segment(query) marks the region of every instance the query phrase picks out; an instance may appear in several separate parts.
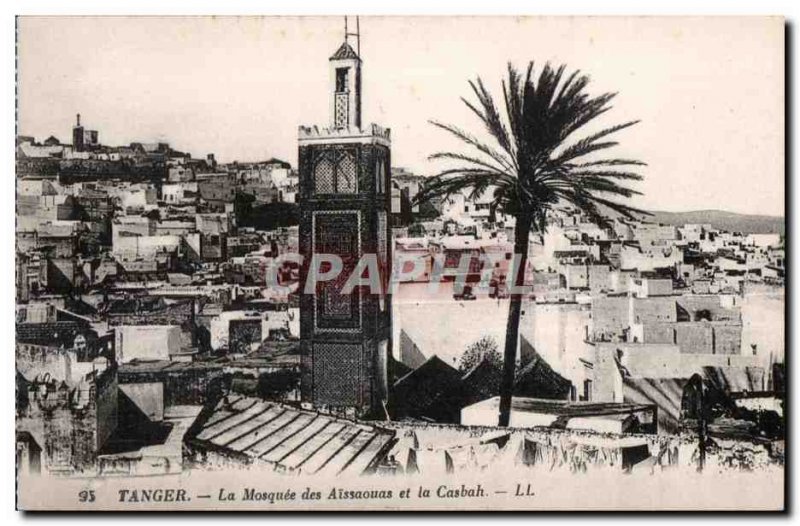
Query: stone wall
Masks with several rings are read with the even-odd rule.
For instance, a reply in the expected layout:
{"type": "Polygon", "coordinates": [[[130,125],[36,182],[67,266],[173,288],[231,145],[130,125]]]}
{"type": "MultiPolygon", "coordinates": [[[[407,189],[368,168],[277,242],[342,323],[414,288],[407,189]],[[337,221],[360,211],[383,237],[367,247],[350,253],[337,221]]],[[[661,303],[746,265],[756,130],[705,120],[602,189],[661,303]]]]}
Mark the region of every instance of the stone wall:
{"type": "Polygon", "coordinates": [[[95,385],[95,404],[97,426],[96,431],[96,447],[99,451],[103,446],[116,429],[118,425],[118,384],[116,372],[112,370],[108,370],[98,376],[95,385]]]}
{"type": "Polygon", "coordinates": [[[715,354],[735,355],[740,354],[742,337],[742,324],[724,324],[714,324],[714,350],[715,354]]]}
{"type": "Polygon", "coordinates": [[[135,359],[144,360],[169,360],[171,354],[177,354],[181,349],[180,327],[174,326],[132,326],[124,325],[114,327],[116,359],[121,364],[135,359]]]}
{"type": "Polygon", "coordinates": [[[52,346],[26,343],[16,343],[16,370],[28,380],[32,380],[37,376],[43,377],[48,374],[52,379],[70,382],[72,374],[71,367],[77,358],[74,352],[66,350],[60,350],[52,346]]]}
{"type": "Polygon", "coordinates": [[[610,267],[607,265],[588,265],[588,286],[593,293],[610,290],[612,288],[610,267]]]}
{"type": "Polygon", "coordinates": [[[569,264],[560,266],[560,270],[565,278],[567,289],[585,289],[589,287],[589,274],[587,266],[583,264],[569,264]]]}
{"type": "Polygon", "coordinates": [[[117,313],[112,312],[108,314],[108,320],[109,326],[126,325],[183,325],[191,323],[194,317],[193,304],[193,300],[185,300],[169,304],[167,304],[154,310],[117,313]]]}
{"type": "Polygon", "coordinates": [[[591,322],[591,312],[589,306],[576,303],[531,303],[526,306],[523,321],[520,325],[520,339],[524,337],[553,370],[579,387],[586,378],[584,366],[580,359],[591,362],[593,355],[591,348],[586,342],[588,334],[587,328],[591,322]]]}
{"type": "Polygon", "coordinates": [[[673,322],[677,321],[677,316],[676,299],[670,296],[662,297],[633,298],[632,324],[642,324],[666,322],[673,322]]]}
{"type": "Polygon", "coordinates": [[[426,358],[412,339],[407,334],[403,329],[400,333],[399,360],[404,364],[413,369],[420,366],[425,362],[426,358]]]}
{"type": "Polygon", "coordinates": [[[202,405],[207,401],[209,394],[209,387],[213,382],[222,380],[225,371],[221,368],[212,366],[205,367],[193,364],[192,366],[176,371],[132,372],[120,372],[118,381],[121,385],[133,383],[163,383],[163,402],[165,407],[176,405],[202,405]]]}
{"type": "Polygon", "coordinates": [[[27,389],[27,403],[25,407],[19,407],[17,413],[17,432],[28,431],[42,449],[42,466],[47,473],[63,475],[93,475],[96,471],[97,453],[116,428],[118,420],[117,411],[117,382],[115,369],[108,369],[104,372],[91,375],[74,387],[57,383],[31,383],[17,387],[27,389]]]}
{"type": "Polygon", "coordinates": [[[120,384],[119,388],[126,397],[152,422],[159,422],[163,420],[164,416],[164,386],[162,382],[137,382],[120,384]]]}
{"type": "Polygon", "coordinates": [[[180,326],[181,349],[187,349],[193,346],[196,338],[194,321],[195,317],[195,306],[194,300],[188,299],[160,306],[152,310],[137,310],[130,312],[109,313],[107,317],[110,328],[123,325],[130,326],[141,326],[145,325],[154,326],[180,326]]]}
{"type": "Polygon", "coordinates": [[[626,296],[599,296],[592,299],[592,332],[594,339],[600,339],[609,338],[613,335],[622,335],[624,329],[628,328],[629,324],[629,303],[630,299],[626,296]]]}
{"type": "Polygon", "coordinates": [[[646,324],[642,327],[643,336],[642,343],[651,344],[677,344],[681,349],[681,353],[700,354],[740,354],[742,326],[738,323],[701,321],[701,322],[654,323],[646,324]]]}
{"type": "Polygon", "coordinates": [[[618,351],[623,352],[618,361],[634,375],[661,378],[669,378],[686,375],[686,371],[682,370],[680,362],[680,351],[677,346],[664,344],[620,343],[598,343],[594,344],[595,354],[593,371],[594,375],[592,400],[599,402],[622,402],[622,386],[621,377],[616,362],[618,358],[618,351]]]}

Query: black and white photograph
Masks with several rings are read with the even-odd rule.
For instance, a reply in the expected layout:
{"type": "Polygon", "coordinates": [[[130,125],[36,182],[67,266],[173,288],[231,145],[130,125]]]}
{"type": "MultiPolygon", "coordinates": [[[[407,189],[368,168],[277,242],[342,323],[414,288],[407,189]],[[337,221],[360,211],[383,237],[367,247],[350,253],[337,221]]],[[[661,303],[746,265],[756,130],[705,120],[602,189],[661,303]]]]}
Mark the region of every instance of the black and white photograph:
{"type": "Polygon", "coordinates": [[[16,22],[15,241],[15,428],[16,500],[19,510],[142,511],[399,510],[500,511],[785,510],[787,422],[785,48],[788,28],[782,16],[347,16],[18,16],[16,22]]]}

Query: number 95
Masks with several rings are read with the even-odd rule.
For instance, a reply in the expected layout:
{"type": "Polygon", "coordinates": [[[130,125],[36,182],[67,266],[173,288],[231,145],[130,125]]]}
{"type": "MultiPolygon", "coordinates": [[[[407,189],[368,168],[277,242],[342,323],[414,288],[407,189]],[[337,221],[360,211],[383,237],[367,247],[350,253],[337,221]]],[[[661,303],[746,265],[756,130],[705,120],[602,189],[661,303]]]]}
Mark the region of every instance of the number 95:
{"type": "Polygon", "coordinates": [[[78,493],[79,501],[80,502],[94,502],[95,500],[95,495],[94,490],[83,490],[78,493]]]}

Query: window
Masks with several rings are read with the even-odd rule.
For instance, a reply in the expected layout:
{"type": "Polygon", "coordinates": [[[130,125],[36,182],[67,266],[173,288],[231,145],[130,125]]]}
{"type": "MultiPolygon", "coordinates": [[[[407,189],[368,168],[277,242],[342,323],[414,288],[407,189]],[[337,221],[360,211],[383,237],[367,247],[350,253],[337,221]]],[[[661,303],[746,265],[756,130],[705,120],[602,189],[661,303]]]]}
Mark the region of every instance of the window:
{"type": "Polygon", "coordinates": [[[347,93],[337,93],[335,96],[335,126],[338,128],[344,128],[348,127],[349,109],[349,99],[347,93]]]}
{"type": "Polygon", "coordinates": [[[351,154],[342,154],[334,165],[329,156],[325,156],[321,159],[317,161],[314,171],[315,194],[352,194],[357,192],[357,168],[355,160],[351,154]]]}
{"type": "Polygon", "coordinates": [[[356,167],[352,156],[345,154],[339,161],[336,172],[337,186],[336,184],[337,193],[356,193],[357,189],[356,176],[356,167]]]}
{"type": "Polygon", "coordinates": [[[339,93],[348,92],[348,72],[349,68],[336,68],[336,92],[339,93]]]}
{"type": "Polygon", "coordinates": [[[376,180],[375,183],[375,190],[377,194],[385,193],[385,174],[384,163],[383,158],[379,156],[376,160],[375,173],[376,180]]]}
{"type": "Polygon", "coordinates": [[[326,194],[334,192],[334,165],[326,158],[318,162],[314,170],[315,188],[315,194],[326,194]]]}

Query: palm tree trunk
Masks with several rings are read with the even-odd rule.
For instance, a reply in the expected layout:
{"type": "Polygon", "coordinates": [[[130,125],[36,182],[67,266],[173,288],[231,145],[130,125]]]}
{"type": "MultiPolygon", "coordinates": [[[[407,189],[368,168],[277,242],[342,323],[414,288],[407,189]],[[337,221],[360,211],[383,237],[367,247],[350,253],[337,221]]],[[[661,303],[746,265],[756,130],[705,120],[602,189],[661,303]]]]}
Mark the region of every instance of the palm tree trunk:
{"type": "Polygon", "coordinates": [[[500,390],[499,427],[505,427],[509,426],[515,370],[520,318],[523,295],[520,290],[524,283],[525,271],[527,260],[528,246],[531,223],[531,217],[527,215],[521,215],[517,217],[515,232],[513,276],[511,276],[513,287],[511,291],[509,312],[507,322],[503,369],[500,390]]]}
{"type": "Polygon", "coordinates": [[[699,404],[698,419],[699,451],[698,472],[703,472],[706,462],[706,451],[708,432],[708,421],[706,409],[707,405],[706,396],[706,390],[704,382],[701,379],[698,384],[699,404]]]}

